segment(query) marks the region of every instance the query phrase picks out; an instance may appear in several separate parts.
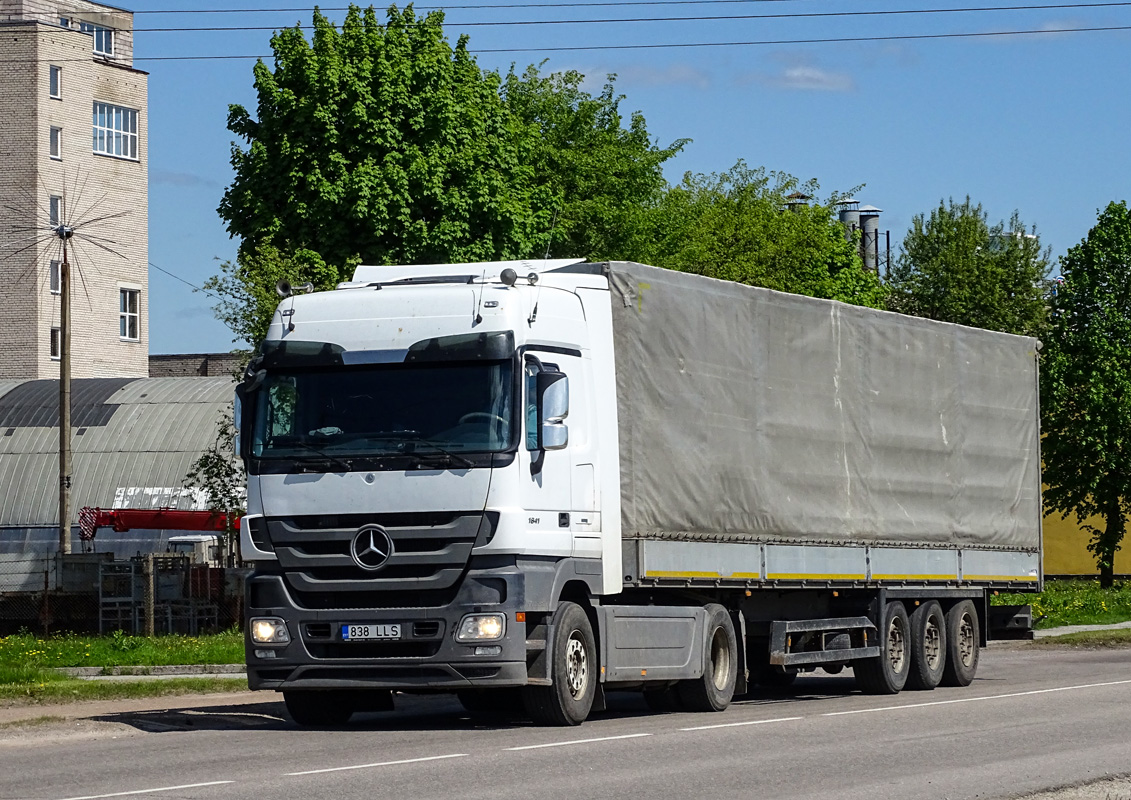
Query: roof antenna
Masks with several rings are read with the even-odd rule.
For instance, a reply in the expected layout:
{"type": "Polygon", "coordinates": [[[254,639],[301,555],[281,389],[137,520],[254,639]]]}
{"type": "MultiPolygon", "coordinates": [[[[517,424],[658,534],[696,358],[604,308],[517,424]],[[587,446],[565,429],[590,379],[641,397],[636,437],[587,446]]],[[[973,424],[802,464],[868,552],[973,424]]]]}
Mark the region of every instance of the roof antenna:
{"type": "MultiPolygon", "coordinates": [[[[555,230],[560,209],[560,205],[554,212],[546,249],[543,260],[548,260],[552,243],[552,237],[555,230]]],[[[534,304],[530,315],[527,321],[529,325],[533,325],[536,320],[538,311],[538,306],[541,290],[540,285],[535,296],[534,304]]],[[[532,271],[528,277],[529,284],[534,285],[538,280],[538,274],[532,271]]]]}
{"type": "Polygon", "coordinates": [[[559,212],[560,210],[560,206],[555,210],[551,226],[548,237],[547,245],[543,260],[548,260],[550,253],[552,242],[552,237],[555,230],[559,212]]]}
{"type": "Polygon", "coordinates": [[[478,324],[482,323],[483,319],[480,312],[481,310],[486,279],[486,269],[484,268],[482,275],[480,288],[475,317],[473,324],[473,327],[478,324]]]}

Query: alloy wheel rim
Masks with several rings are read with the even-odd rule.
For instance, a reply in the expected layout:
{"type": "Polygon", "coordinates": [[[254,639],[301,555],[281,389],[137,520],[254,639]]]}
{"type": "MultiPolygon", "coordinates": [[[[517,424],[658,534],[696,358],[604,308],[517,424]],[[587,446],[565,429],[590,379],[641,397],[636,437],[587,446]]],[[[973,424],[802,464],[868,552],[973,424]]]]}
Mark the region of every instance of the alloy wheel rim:
{"type": "Polygon", "coordinates": [[[889,626],[887,647],[889,664],[892,670],[896,674],[902,673],[905,665],[906,657],[906,637],[900,617],[893,617],[889,626]]]}
{"type": "Polygon", "coordinates": [[[574,630],[571,634],[567,644],[566,653],[566,667],[567,687],[571,695],[575,699],[584,694],[588,681],[588,660],[585,645],[581,638],[580,631],[574,630]]]}
{"type": "Polygon", "coordinates": [[[960,659],[964,666],[969,667],[973,664],[975,647],[974,642],[974,630],[973,623],[968,613],[964,613],[962,617],[959,628],[959,653],[960,659]]]}
{"type": "Polygon", "coordinates": [[[728,644],[728,638],[723,628],[719,627],[715,630],[711,644],[711,652],[713,672],[712,678],[715,688],[720,691],[724,690],[729,682],[731,666],[730,650],[728,644]]]}
{"type": "Polygon", "coordinates": [[[942,649],[941,632],[936,620],[932,619],[928,621],[924,635],[924,653],[926,662],[928,666],[932,671],[937,670],[942,660],[942,649]]]}

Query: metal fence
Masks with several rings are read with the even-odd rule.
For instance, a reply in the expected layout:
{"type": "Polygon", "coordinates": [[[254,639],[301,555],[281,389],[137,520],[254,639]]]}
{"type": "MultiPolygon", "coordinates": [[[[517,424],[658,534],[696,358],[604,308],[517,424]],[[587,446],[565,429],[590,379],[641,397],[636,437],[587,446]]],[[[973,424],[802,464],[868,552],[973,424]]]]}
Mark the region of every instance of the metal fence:
{"type": "Polygon", "coordinates": [[[82,553],[63,555],[0,555],[0,636],[24,630],[45,635],[69,631],[77,633],[109,633],[118,630],[133,634],[181,633],[191,635],[225,629],[241,624],[245,569],[220,568],[192,561],[188,556],[172,554],[144,554],[125,560],[116,559],[110,554],[82,553]]]}

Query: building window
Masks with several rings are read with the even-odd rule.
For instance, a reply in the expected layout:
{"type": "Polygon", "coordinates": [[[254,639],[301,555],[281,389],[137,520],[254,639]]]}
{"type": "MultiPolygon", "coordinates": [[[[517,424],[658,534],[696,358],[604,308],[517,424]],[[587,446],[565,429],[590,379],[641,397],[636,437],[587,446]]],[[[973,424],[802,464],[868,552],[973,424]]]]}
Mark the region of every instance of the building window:
{"type": "Polygon", "coordinates": [[[120,339],[135,341],[139,340],[139,299],[140,291],[135,289],[120,289],[120,339]]]}
{"type": "Polygon", "coordinates": [[[53,360],[60,360],[61,356],[61,330],[57,327],[52,327],[50,331],[50,358],[53,360]]]}
{"type": "Polygon", "coordinates": [[[49,270],[49,286],[51,294],[60,294],[61,290],[61,281],[60,262],[56,260],[51,260],[49,270]]]}
{"type": "Polygon", "coordinates": [[[49,219],[51,227],[55,228],[62,224],[62,216],[63,198],[60,196],[50,196],[49,203],[49,219]]]}
{"type": "Polygon", "coordinates": [[[94,54],[109,56],[114,56],[114,32],[112,29],[89,22],[80,21],[79,26],[80,32],[89,33],[93,35],[94,45],[93,50],[94,54]]]}
{"type": "Polygon", "coordinates": [[[61,151],[61,142],[62,128],[52,126],[50,129],[50,158],[57,160],[62,160],[61,151]]]}
{"type": "Polygon", "coordinates": [[[53,65],[49,67],[49,97],[56,99],[61,99],[61,76],[62,68],[53,65]]]}
{"type": "Polygon", "coordinates": [[[138,111],[100,102],[93,102],[93,152],[101,154],[137,160],[138,156],[138,111]]]}

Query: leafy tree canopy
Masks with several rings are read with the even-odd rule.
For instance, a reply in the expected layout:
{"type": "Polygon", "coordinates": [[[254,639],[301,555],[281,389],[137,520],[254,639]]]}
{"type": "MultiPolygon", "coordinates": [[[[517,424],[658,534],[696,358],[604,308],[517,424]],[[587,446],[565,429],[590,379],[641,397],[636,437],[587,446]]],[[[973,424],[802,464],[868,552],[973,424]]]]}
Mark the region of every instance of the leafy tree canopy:
{"type": "Polygon", "coordinates": [[[412,9],[389,8],[386,25],[379,23],[375,11],[350,7],[340,31],[316,10],[311,43],[296,26],[273,35],[274,69],[259,61],[254,69],[258,103],[256,119],[242,106],[231,105],[228,127],[249,145],[246,150],[234,143],[231,160],[236,174],[218,209],[232,235],[240,237],[245,257],[267,242],[286,256],[307,249],[343,276],[349,263],[417,263],[474,261],[527,256],[550,225],[549,194],[535,183],[528,153],[535,146],[533,130],[510,113],[501,97],[499,74],[479,70],[462,36],[453,48],[444,36],[440,11],[418,18],[412,9]]]}
{"type": "Polygon", "coordinates": [[[1060,259],[1062,280],[1051,301],[1050,324],[1042,359],[1041,394],[1044,436],[1043,448],[1046,509],[1066,516],[1072,512],[1092,537],[1089,547],[1096,559],[1103,587],[1112,584],[1115,552],[1119,551],[1131,505],[1131,213],[1124,202],[1108,204],[1087,237],[1060,259]],[[1086,520],[1096,514],[1104,519],[1103,529],[1088,525],[1086,520]]]}
{"type": "Polygon", "coordinates": [[[1041,249],[1035,228],[1027,230],[1015,211],[1009,222],[989,226],[986,212],[967,197],[963,203],[942,203],[928,215],[916,215],[904,240],[901,254],[888,279],[892,292],[888,303],[893,310],[924,317],[1010,333],[1038,335],[1046,319],[1045,297],[1050,251],[1041,249]]]}
{"type": "Polygon", "coordinates": [[[864,270],[856,243],[848,238],[833,209],[839,196],[832,196],[827,203],[799,204],[787,211],[787,195],[799,189],[805,195],[814,196],[819,187],[814,180],[803,184],[789,174],[750,167],[740,160],[731,170],[720,174],[686,174],[681,184],[671,188],[647,214],[645,231],[635,244],[635,257],[645,263],[783,291],[881,308],[887,291],[874,273],[864,270]]]}
{"type": "Polygon", "coordinates": [[[665,148],[658,147],[649,136],[643,115],[632,112],[627,128],[619,106],[624,97],[616,94],[612,75],[596,98],[580,88],[585,76],[574,70],[542,77],[537,67],[529,66],[520,76],[512,67],[503,84],[503,96],[513,114],[539,131],[529,156],[537,184],[549,193],[554,214],[550,255],[587,258],[593,262],[624,257],[637,230],[640,208],[655,201],[667,186],[661,165],[680,151],[690,140],[680,139],[665,148]]]}

